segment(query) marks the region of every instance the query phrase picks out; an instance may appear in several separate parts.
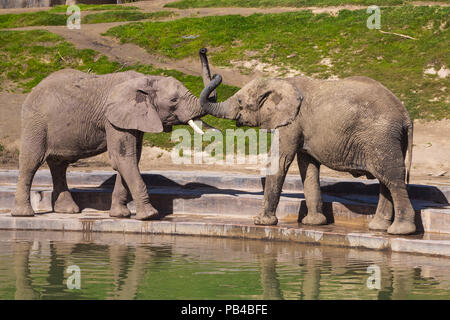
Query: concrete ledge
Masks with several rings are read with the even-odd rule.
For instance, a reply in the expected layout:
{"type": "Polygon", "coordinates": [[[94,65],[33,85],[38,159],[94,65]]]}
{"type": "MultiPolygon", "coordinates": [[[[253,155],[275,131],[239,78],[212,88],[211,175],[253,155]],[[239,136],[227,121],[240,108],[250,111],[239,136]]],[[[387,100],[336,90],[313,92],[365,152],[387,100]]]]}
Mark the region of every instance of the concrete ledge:
{"type": "Polygon", "coordinates": [[[9,230],[40,230],[65,231],[79,231],[89,234],[95,232],[110,232],[148,234],[186,235],[225,237],[279,241],[357,248],[363,248],[377,250],[383,250],[450,257],[450,236],[442,235],[420,235],[400,237],[390,236],[381,232],[370,232],[355,228],[346,228],[334,225],[315,227],[302,226],[295,222],[282,222],[277,226],[256,226],[246,219],[238,219],[234,217],[201,216],[177,214],[168,216],[162,220],[152,221],[140,221],[132,219],[111,219],[106,214],[97,212],[77,215],[68,215],[52,213],[39,215],[35,217],[26,217],[20,218],[12,217],[8,214],[0,214],[0,229],[9,230]]]}
{"type": "MultiPolygon", "coordinates": [[[[151,187],[149,191],[151,204],[163,214],[208,214],[242,217],[248,219],[260,213],[262,207],[263,191],[243,191],[228,189],[168,187],[151,187]]],[[[345,197],[339,197],[331,195],[324,195],[324,213],[327,217],[328,223],[367,227],[376,211],[378,197],[349,195],[345,197]]],[[[413,205],[416,211],[416,223],[418,231],[444,233],[450,234],[450,208],[441,207],[431,208],[437,204],[423,201],[413,200],[413,205]]],[[[108,188],[76,188],[70,190],[75,201],[83,211],[91,211],[96,210],[105,211],[110,210],[112,189],[108,188]]],[[[277,210],[277,218],[292,221],[300,221],[307,213],[306,202],[302,193],[292,192],[283,192],[277,210]]],[[[35,211],[46,212],[52,211],[51,192],[51,187],[38,187],[31,191],[31,202],[35,211]]],[[[14,204],[15,186],[0,186],[0,209],[11,210],[14,204]]],[[[135,212],[134,203],[130,200],[128,206],[131,211],[135,212]]]]}
{"type": "MultiPolygon", "coordinates": [[[[262,206],[263,192],[248,192],[233,190],[219,190],[205,188],[201,189],[171,188],[152,188],[149,190],[151,203],[161,212],[166,214],[183,213],[230,215],[249,217],[259,214],[262,206]]],[[[324,211],[329,223],[360,225],[366,228],[376,210],[377,197],[349,197],[343,198],[330,195],[323,195],[324,211]]],[[[450,208],[429,208],[436,204],[420,201],[412,201],[417,213],[416,222],[418,230],[428,232],[450,233],[450,208]]],[[[77,188],[71,190],[75,201],[83,211],[90,211],[95,210],[106,211],[110,209],[112,189],[106,188],[77,188]]],[[[280,219],[298,220],[307,214],[306,205],[303,194],[293,193],[283,193],[276,213],[280,219]]],[[[51,194],[51,187],[38,187],[31,192],[31,202],[35,211],[52,211],[51,194]]],[[[13,207],[15,188],[11,186],[0,186],[0,209],[9,210],[13,207]]],[[[131,211],[136,212],[132,200],[128,205],[131,211]]]]}
{"type": "MultiPolygon", "coordinates": [[[[217,172],[191,171],[156,171],[142,172],[143,180],[151,187],[182,187],[199,188],[204,187],[222,189],[247,190],[262,191],[265,181],[265,177],[261,175],[217,172]]],[[[321,178],[321,188],[324,194],[336,195],[340,196],[350,194],[368,196],[378,196],[379,186],[377,180],[321,178]]],[[[106,187],[114,185],[116,172],[112,171],[100,171],[78,172],[67,172],[68,186],[87,186],[106,187]]],[[[422,200],[447,205],[450,201],[450,186],[440,186],[418,185],[411,184],[407,189],[412,200],[422,200]]],[[[283,191],[302,192],[303,186],[299,175],[288,175],[283,186],[283,191]]],[[[0,184],[9,184],[13,185],[17,184],[18,170],[0,170],[0,184]]],[[[33,186],[44,185],[52,185],[51,176],[49,170],[39,170],[33,181],[33,186]]]]}
{"type": "MultiPolygon", "coordinates": [[[[260,213],[262,206],[264,178],[257,175],[202,172],[156,171],[142,174],[147,183],[152,204],[163,214],[183,214],[204,215],[233,216],[251,221],[251,217],[260,213]]],[[[375,212],[378,200],[378,184],[365,180],[358,179],[350,180],[326,178],[322,182],[324,212],[329,222],[337,225],[367,227],[375,212]]],[[[419,193],[411,199],[416,213],[416,225],[419,232],[450,234],[450,207],[445,205],[448,187],[412,186],[410,194],[419,193]],[[430,198],[437,201],[424,200],[430,198]]],[[[75,201],[83,211],[105,211],[110,210],[112,190],[115,180],[115,173],[111,171],[94,171],[90,172],[68,172],[69,183],[79,186],[71,189],[75,201]]],[[[288,176],[284,188],[277,210],[277,216],[284,221],[301,221],[307,210],[300,178],[296,176],[288,176]]],[[[31,194],[31,202],[35,211],[52,212],[51,189],[51,176],[48,170],[39,170],[36,176],[31,194]]],[[[18,174],[17,170],[0,170],[0,210],[7,211],[12,210],[14,203],[15,185],[18,174]]],[[[129,207],[131,211],[135,212],[134,203],[130,200],[129,207]]]]}

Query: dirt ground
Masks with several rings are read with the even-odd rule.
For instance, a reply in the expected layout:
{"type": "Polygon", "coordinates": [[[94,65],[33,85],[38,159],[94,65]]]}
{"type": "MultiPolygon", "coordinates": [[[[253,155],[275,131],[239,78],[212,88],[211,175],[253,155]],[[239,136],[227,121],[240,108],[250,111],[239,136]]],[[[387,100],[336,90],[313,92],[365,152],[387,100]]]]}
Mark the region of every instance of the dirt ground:
{"type": "MultiPolygon", "coordinates": [[[[60,35],[80,49],[89,48],[100,52],[112,60],[125,64],[143,63],[152,64],[157,67],[175,69],[187,74],[201,75],[200,61],[190,59],[180,60],[171,60],[164,57],[152,55],[134,44],[120,44],[118,40],[100,35],[110,28],[127,22],[118,23],[84,24],[81,30],[70,30],[64,26],[32,27],[21,29],[44,29],[60,35]]],[[[411,183],[450,184],[450,119],[432,122],[416,121],[414,129],[414,144],[411,183]]],[[[0,92],[0,144],[5,147],[0,164],[1,168],[18,168],[16,153],[20,140],[20,109],[27,95],[0,92]]],[[[234,14],[249,15],[255,13],[270,13],[304,10],[312,10],[317,13],[326,12],[335,13],[342,9],[355,10],[363,8],[359,6],[351,6],[316,8],[212,8],[189,9],[185,10],[163,8],[164,4],[174,0],[157,0],[153,1],[143,1],[129,4],[140,7],[144,11],[149,12],[163,10],[172,10],[178,14],[175,19],[182,17],[234,14]]],[[[142,170],[160,169],[165,170],[200,170],[254,172],[259,172],[259,167],[247,165],[224,166],[188,165],[181,166],[172,164],[170,153],[158,148],[145,147],[140,166],[142,170]]],[[[231,68],[219,68],[212,66],[212,72],[221,74],[227,84],[240,86],[257,77],[275,75],[262,71],[257,71],[244,75],[240,74],[238,70],[231,68]]],[[[72,166],[71,170],[110,169],[107,154],[80,161],[72,166]]],[[[348,173],[337,172],[322,166],[322,176],[341,177],[351,177],[348,173]]],[[[34,8],[30,9],[1,9],[1,13],[12,13],[42,10],[44,8],[34,8]]],[[[298,172],[297,165],[293,164],[289,172],[294,173],[298,172]]],[[[438,3],[447,7],[450,3],[438,3]]],[[[416,4],[438,4],[421,2],[416,4]]]]}

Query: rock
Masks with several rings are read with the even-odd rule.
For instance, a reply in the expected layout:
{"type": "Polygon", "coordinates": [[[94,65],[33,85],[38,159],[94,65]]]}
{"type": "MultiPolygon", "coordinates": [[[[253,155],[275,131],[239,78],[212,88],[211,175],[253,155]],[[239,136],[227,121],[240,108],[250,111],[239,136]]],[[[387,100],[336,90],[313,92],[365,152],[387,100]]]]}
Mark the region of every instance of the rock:
{"type": "Polygon", "coordinates": [[[187,39],[195,39],[199,37],[199,35],[183,35],[182,38],[187,39]]]}
{"type": "Polygon", "coordinates": [[[446,175],[447,171],[442,171],[438,173],[433,175],[433,176],[437,177],[444,176],[446,175]]]}

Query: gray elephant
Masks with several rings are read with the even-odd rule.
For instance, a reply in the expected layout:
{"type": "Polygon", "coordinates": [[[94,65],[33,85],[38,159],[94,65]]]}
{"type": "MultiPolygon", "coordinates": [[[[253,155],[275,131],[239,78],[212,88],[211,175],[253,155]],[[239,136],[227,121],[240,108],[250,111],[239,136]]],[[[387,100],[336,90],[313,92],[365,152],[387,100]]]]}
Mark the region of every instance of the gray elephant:
{"type": "Polygon", "coordinates": [[[52,74],[35,87],[24,102],[22,109],[22,130],[19,163],[19,175],[15,200],[15,206],[11,212],[12,216],[30,216],[34,215],[30,200],[30,189],[35,172],[46,161],[50,169],[53,182],[53,193],[54,211],[64,213],[77,213],[81,211],[69,192],[66,177],[66,172],[68,165],[80,159],[93,156],[108,151],[113,168],[118,171],[113,193],[110,216],[115,217],[130,217],[130,212],[126,205],[128,189],[136,205],[136,218],[142,220],[158,216],[157,210],[150,204],[146,186],[139,172],[138,163],[141,155],[143,132],[159,133],[173,125],[189,123],[196,131],[202,131],[191,121],[204,115],[198,99],[186,89],[182,83],[172,77],[150,76],[132,71],[103,75],[93,75],[70,69],[65,69],[52,74]]]}
{"type": "Polygon", "coordinates": [[[369,178],[377,178],[380,182],[380,197],[375,216],[368,226],[372,230],[386,230],[391,234],[409,234],[415,232],[415,213],[409,199],[405,183],[405,172],[408,177],[411,163],[413,124],[406,109],[398,98],[377,81],[364,77],[351,77],[336,81],[318,80],[303,76],[283,79],[257,79],[250,82],[226,101],[221,103],[212,103],[205,98],[221,83],[221,76],[215,75],[200,97],[201,103],[206,112],[217,117],[237,120],[237,125],[258,126],[264,129],[279,129],[279,168],[277,173],[267,176],[264,191],[263,212],[254,218],[255,224],[266,225],[277,225],[276,211],[285,177],[289,167],[296,154],[303,184],[308,212],[301,222],[305,224],[316,225],[325,224],[319,180],[319,169],[321,164],[336,170],[349,172],[354,176],[365,175],[369,178]],[[408,150],[408,165],[405,171],[405,157],[408,150]],[[395,216],[392,224],[394,210],[395,216]]]}

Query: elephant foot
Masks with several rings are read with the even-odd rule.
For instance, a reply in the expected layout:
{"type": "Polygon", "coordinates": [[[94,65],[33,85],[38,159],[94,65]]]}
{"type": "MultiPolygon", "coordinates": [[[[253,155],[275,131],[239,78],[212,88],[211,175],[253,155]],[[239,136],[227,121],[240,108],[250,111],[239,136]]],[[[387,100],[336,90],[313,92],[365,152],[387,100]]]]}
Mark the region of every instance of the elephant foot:
{"type": "Polygon", "coordinates": [[[55,202],[54,207],[54,212],[61,213],[65,213],[69,214],[80,213],[80,210],[78,206],[74,201],[72,197],[68,191],[59,194],[58,198],[55,202]]]}
{"type": "Polygon", "coordinates": [[[416,231],[416,227],[414,223],[410,221],[405,220],[401,221],[395,220],[394,221],[391,226],[387,229],[388,234],[403,235],[411,234],[415,232],[416,231]]]}
{"type": "Polygon", "coordinates": [[[278,221],[277,217],[274,215],[269,216],[267,215],[259,215],[254,217],[253,217],[255,226],[256,225],[277,225],[278,221]]]}
{"type": "Polygon", "coordinates": [[[12,209],[11,214],[12,216],[19,217],[27,217],[34,216],[35,214],[35,213],[31,206],[16,206],[12,209]]]}
{"type": "Polygon", "coordinates": [[[131,212],[130,211],[126,205],[112,205],[109,213],[110,217],[121,218],[128,218],[131,216],[131,212]]]}
{"type": "Polygon", "coordinates": [[[369,224],[368,226],[370,230],[374,230],[385,231],[391,226],[392,222],[383,218],[381,218],[376,215],[375,216],[369,224]]]}
{"type": "Polygon", "coordinates": [[[135,219],[140,220],[148,220],[158,218],[159,214],[159,213],[153,206],[149,205],[142,210],[137,210],[135,219]]]}
{"type": "Polygon", "coordinates": [[[323,225],[327,223],[327,219],[326,218],[322,213],[318,213],[312,214],[310,213],[302,219],[301,223],[307,225],[323,225]]]}

